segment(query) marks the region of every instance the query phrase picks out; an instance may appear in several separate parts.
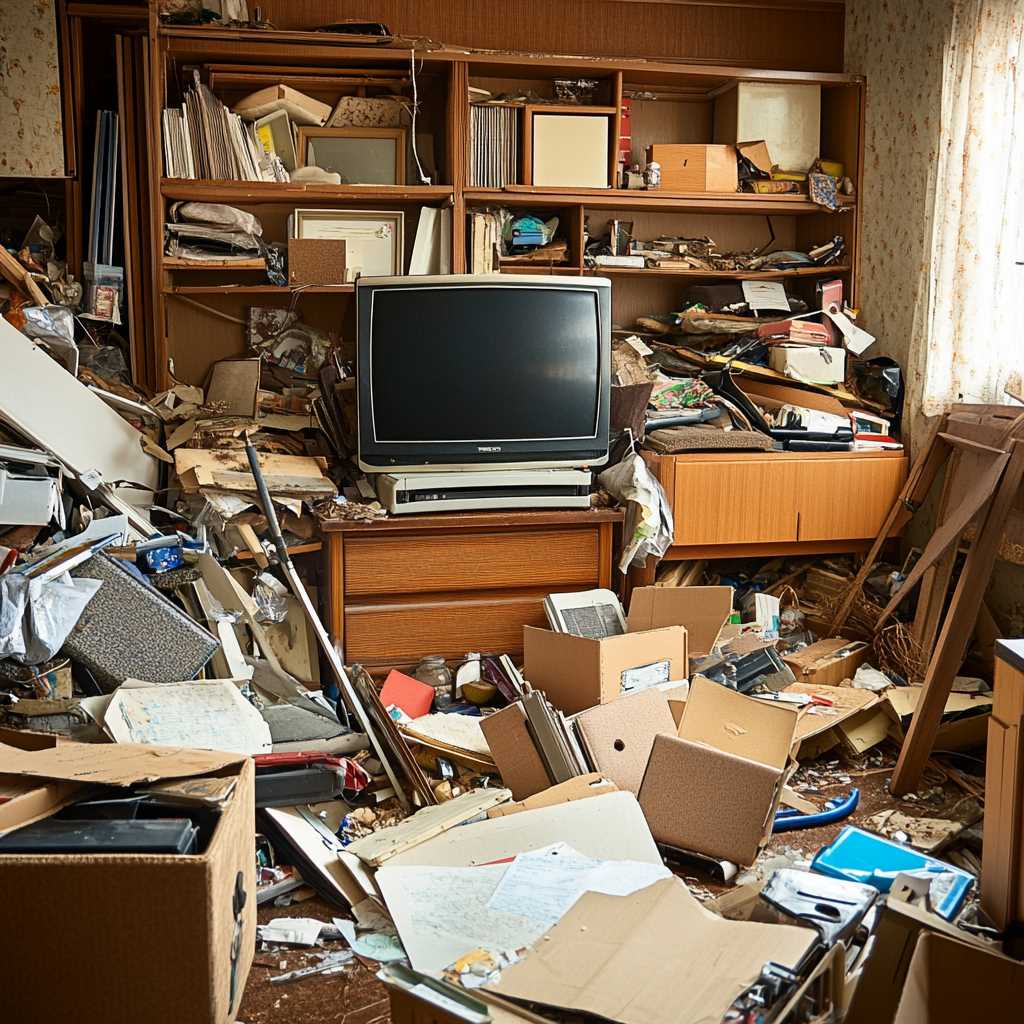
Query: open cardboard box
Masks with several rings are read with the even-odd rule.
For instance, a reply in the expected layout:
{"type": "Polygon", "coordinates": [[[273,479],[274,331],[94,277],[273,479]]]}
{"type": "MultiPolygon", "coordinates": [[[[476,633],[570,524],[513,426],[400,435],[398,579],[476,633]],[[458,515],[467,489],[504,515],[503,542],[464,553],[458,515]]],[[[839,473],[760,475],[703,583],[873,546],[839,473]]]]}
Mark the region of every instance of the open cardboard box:
{"type": "Polygon", "coordinates": [[[678,625],[657,629],[634,631],[597,640],[524,625],[524,676],[534,688],[543,692],[554,707],[568,714],[613,701],[621,695],[658,683],[685,679],[688,671],[688,645],[686,629],[678,625]]]}
{"type": "Polygon", "coordinates": [[[797,765],[792,756],[797,726],[797,713],[792,708],[747,697],[700,677],[694,677],[676,736],[661,734],[656,737],[639,792],[639,801],[655,840],[673,847],[744,865],[752,864],[769,837],[783,788],[797,765]]]}
{"type": "Polygon", "coordinates": [[[815,685],[836,685],[847,679],[852,679],[858,668],[865,663],[871,652],[870,644],[860,641],[851,641],[844,638],[826,638],[818,641],[800,650],[784,656],[783,660],[793,672],[797,682],[815,685]]]}
{"type": "Polygon", "coordinates": [[[57,742],[43,748],[35,737],[22,750],[8,732],[0,746],[0,784],[22,790],[13,800],[1,805],[0,831],[21,827],[57,810],[89,785],[130,786],[144,782],[214,775],[237,779],[203,852],[197,855],[0,855],[0,896],[5,926],[0,933],[0,957],[17,967],[5,976],[2,1018],[28,1024],[70,1019],[85,1024],[230,1024],[234,1019],[253,957],[255,938],[254,768],[251,760],[238,755],[165,747],[57,742]]]}
{"type": "Polygon", "coordinates": [[[695,662],[708,656],[717,645],[724,626],[728,623],[733,607],[733,588],[726,586],[650,587],[636,588],[632,594],[627,621],[629,631],[649,630],[671,626],[683,626],[687,630],[687,658],[695,662]]]}

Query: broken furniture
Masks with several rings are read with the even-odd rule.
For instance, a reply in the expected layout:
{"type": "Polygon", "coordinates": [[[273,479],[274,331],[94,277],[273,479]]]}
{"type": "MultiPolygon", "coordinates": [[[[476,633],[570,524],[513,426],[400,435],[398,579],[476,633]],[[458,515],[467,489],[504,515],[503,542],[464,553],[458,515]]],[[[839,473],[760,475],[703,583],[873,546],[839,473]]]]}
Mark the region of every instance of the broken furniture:
{"type": "Polygon", "coordinates": [[[491,512],[416,516],[365,522],[344,520],[323,522],[327,581],[328,631],[347,664],[359,663],[374,673],[413,663],[426,654],[460,660],[468,651],[522,653],[523,625],[547,626],[542,599],[551,592],[611,587],[613,580],[612,560],[614,527],[623,520],[621,511],[594,509],[581,511],[491,512]]]}
{"type": "Polygon", "coordinates": [[[982,880],[982,907],[999,929],[1007,931],[1019,941],[1024,931],[1024,640],[1001,640],[996,643],[994,702],[988,728],[982,880]]]}

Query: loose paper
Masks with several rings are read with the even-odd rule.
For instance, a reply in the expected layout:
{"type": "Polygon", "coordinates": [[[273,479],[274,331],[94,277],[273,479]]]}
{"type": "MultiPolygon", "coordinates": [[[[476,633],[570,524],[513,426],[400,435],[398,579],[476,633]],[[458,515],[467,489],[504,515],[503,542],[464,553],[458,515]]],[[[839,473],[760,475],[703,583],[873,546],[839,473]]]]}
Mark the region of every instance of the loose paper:
{"type": "Polygon", "coordinates": [[[612,895],[628,895],[660,879],[672,876],[665,866],[636,861],[600,861],[583,856],[565,843],[556,843],[546,848],[516,857],[488,902],[488,908],[518,914],[549,926],[560,919],[585,891],[594,891],[612,895]]]}
{"type": "Polygon", "coordinates": [[[188,682],[151,685],[135,680],[127,680],[112,696],[103,718],[104,727],[116,743],[176,746],[250,754],[269,752],[272,746],[270,730],[257,709],[244,698],[234,680],[188,682]]]}
{"type": "Polygon", "coordinates": [[[870,333],[856,325],[843,313],[837,309],[824,309],[825,313],[839,329],[843,337],[846,348],[855,355],[859,355],[874,343],[875,339],[870,333]]]}
{"type": "Polygon", "coordinates": [[[748,305],[753,311],[767,310],[790,312],[790,306],[783,284],[776,281],[750,280],[743,280],[741,284],[744,297],[748,305]]]}

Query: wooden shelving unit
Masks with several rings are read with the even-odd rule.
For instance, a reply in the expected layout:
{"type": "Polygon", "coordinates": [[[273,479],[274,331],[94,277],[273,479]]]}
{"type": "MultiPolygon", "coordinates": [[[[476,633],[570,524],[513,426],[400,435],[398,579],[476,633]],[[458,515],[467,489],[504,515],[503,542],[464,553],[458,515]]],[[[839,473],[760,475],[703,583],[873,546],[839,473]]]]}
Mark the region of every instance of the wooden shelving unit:
{"type": "MultiPolygon", "coordinates": [[[[246,351],[245,322],[248,306],[259,305],[293,308],[306,320],[352,343],[354,331],[353,285],[298,289],[274,286],[259,278],[264,267],[258,259],[232,265],[162,257],[163,228],[171,203],[186,201],[224,203],[252,211],[262,222],[267,242],[285,242],[287,216],[298,206],[404,211],[407,261],[421,207],[452,207],[452,270],[465,273],[467,266],[467,213],[496,205],[557,217],[569,244],[569,262],[502,264],[501,274],[600,274],[613,280],[613,316],[616,326],[629,327],[639,314],[669,311],[689,284],[750,278],[791,282],[796,292],[810,298],[817,279],[841,277],[850,302],[855,303],[861,210],[853,198],[831,214],[802,196],[536,187],[514,183],[501,190],[470,187],[469,86],[550,96],[554,78],[597,78],[596,108],[618,112],[623,95],[634,93],[631,127],[635,156],[650,142],[712,142],[711,114],[715,91],[738,81],[815,83],[822,86],[821,153],[842,162],[859,191],[862,173],[864,82],[854,75],[640,59],[482,52],[434,44],[416,48],[349,44],[322,32],[233,30],[210,26],[164,26],[152,9],[149,16],[152,142],[150,149],[151,234],[157,325],[152,365],[162,377],[145,383],[165,387],[169,357],[179,379],[200,380],[212,361],[246,351]],[[405,81],[412,61],[416,64],[420,105],[416,131],[433,137],[433,179],[429,184],[392,186],[326,185],[165,179],[159,127],[164,102],[174,102],[181,67],[214,68],[214,88],[229,105],[246,92],[282,81],[334,103],[339,78],[386,76],[405,81]],[[773,248],[801,250],[843,234],[847,248],[841,264],[786,271],[682,271],[666,269],[586,268],[582,257],[585,232],[600,234],[611,218],[635,219],[637,238],[669,234],[712,237],[721,251],[751,251],[774,241],[773,248]]],[[[610,163],[618,151],[621,124],[617,113],[611,116],[610,163]]]]}

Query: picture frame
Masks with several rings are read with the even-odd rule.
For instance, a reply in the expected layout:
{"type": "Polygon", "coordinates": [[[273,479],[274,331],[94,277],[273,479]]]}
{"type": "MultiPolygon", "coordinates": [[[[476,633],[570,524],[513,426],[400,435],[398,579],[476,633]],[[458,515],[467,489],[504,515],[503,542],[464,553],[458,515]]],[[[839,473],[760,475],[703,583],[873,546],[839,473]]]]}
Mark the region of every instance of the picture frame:
{"type": "Polygon", "coordinates": [[[295,209],[290,234],[294,238],[342,239],[346,244],[346,265],[351,275],[376,276],[400,276],[403,272],[405,215],[403,211],[360,210],[347,209],[295,209]]]}
{"type": "Polygon", "coordinates": [[[298,166],[317,166],[324,170],[340,173],[343,184],[406,185],[407,131],[402,127],[329,127],[297,126],[298,145],[296,157],[298,166]]]}

